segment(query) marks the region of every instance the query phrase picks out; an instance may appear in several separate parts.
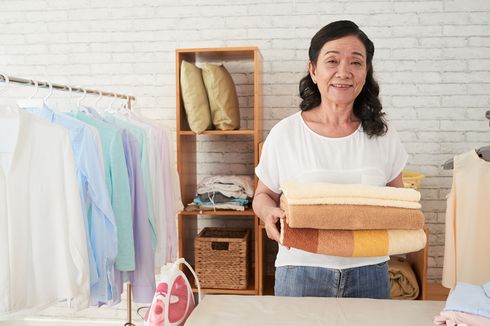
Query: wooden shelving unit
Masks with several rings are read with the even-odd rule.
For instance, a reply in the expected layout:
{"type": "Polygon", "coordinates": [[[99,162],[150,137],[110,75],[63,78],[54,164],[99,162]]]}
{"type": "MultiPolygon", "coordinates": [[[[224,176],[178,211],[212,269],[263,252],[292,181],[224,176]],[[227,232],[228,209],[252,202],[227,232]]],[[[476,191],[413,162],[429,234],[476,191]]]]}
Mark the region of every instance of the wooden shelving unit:
{"type": "MultiPolygon", "coordinates": [[[[259,144],[262,139],[262,83],[261,78],[262,60],[261,55],[257,47],[229,47],[225,48],[200,48],[176,49],[176,126],[177,148],[177,168],[179,173],[182,199],[185,205],[191,202],[194,198],[198,181],[198,165],[197,144],[205,138],[233,137],[233,141],[240,142],[252,142],[253,154],[253,162],[246,162],[257,166],[259,158],[259,144]],[[180,82],[180,67],[183,60],[199,65],[205,62],[222,63],[226,66],[227,62],[246,62],[252,69],[243,73],[253,74],[253,85],[249,97],[254,98],[249,108],[250,112],[245,112],[248,119],[242,126],[240,130],[223,131],[219,130],[207,130],[198,135],[191,131],[188,124],[181,95],[180,82]]],[[[250,252],[252,254],[249,273],[250,277],[247,289],[242,290],[224,289],[202,289],[206,293],[250,294],[259,294],[259,249],[257,240],[259,232],[258,219],[251,208],[244,211],[223,210],[211,211],[182,211],[178,216],[179,256],[183,257],[192,262],[194,257],[187,257],[193,244],[192,238],[196,235],[195,229],[199,218],[203,216],[214,216],[221,219],[246,218],[250,216],[251,234],[250,252]]],[[[189,276],[189,280],[194,278],[189,276]]]]}

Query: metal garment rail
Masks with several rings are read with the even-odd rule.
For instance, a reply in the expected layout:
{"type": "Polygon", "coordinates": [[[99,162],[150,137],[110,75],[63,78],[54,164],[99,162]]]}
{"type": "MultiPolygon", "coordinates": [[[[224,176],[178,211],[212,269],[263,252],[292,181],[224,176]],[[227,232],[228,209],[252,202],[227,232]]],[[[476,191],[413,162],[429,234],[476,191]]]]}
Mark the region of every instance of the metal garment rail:
{"type": "Polygon", "coordinates": [[[8,83],[12,82],[29,86],[34,86],[44,88],[51,88],[56,90],[77,92],[80,93],[92,94],[102,96],[115,97],[128,100],[128,106],[130,102],[136,100],[134,96],[116,93],[97,90],[84,88],[83,87],[66,85],[54,83],[51,83],[47,81],[38,81],[31,79],[10,76],[0,73],[0,81],[8,83]]]}
{"type": "MultiPolygon", "coordinates": [[[[102,91],[66,85],[59,84],[55,83],[51,83],[47,81],[38,81],[24,78],[9,76],[0,72],[0,81],[6,83],[6,87],[10,83],[15,83],[22,84],[28,86],[40,87],[45,88],[54,89],[62,91],[77,92],[87,94],[92,94],[100,96],[114,97],[123,99],[127,100],[127,108],[131,110],[131,102],[136,100],[134,96],[116,93],[102,91]]],[[[128,321],[123,325],[128,326],[136,326],[132,322],[132,290],[131,283],[127,282],[127,317],[128,321]]]]}

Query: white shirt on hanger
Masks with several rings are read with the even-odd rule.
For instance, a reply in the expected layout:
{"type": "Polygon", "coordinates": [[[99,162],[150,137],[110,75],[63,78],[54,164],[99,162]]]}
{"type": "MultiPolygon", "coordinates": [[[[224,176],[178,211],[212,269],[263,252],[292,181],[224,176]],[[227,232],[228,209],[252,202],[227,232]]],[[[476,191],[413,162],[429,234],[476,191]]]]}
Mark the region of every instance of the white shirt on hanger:
{"type": "Polygon", "coordinates": [[[2,153],[2,161],[0,172],[0,319],[19,313],[40,309],[59,300],[67,299],[76,310],[88,306],[89,292],[88,256],[84,225],[76,178],[74,161],[67,131],[62,127],[54,125],[35,116],[17,109],[0,110],[0,146],[2,153]]]}

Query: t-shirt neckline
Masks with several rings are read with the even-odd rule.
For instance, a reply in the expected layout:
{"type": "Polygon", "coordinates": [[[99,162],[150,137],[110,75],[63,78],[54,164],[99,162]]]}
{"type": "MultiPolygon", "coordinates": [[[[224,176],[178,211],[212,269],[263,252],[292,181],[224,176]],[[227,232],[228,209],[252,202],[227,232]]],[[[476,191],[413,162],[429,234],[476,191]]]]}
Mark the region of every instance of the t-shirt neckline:
{"type": "Polygon", "coordinates": [[[362,127],[362,122],[361,124],[360,122],[358,127],[355,131],[348,135],[341,137],[330,137],[319,134],[310,128],[304,119],[302,115],[303,110],[298,112],[298,113],[300,121],[306,130],[311,133],[317,137],[327,140],[333,140],[331,141],[342,140],[346,140],[350,138],[355,136],[358,132],[359,133],[362,127]]]}

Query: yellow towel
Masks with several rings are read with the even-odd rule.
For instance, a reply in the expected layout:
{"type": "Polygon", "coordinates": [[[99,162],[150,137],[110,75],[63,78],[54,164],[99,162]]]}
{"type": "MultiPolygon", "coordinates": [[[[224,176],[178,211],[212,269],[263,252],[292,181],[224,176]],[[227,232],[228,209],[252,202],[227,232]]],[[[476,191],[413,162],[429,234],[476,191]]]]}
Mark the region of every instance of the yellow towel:
{"type": "Polygon", "coordinates": [[[348,230],[363,229],[422,229],[425,221],[424,215],[421,210],[393,207],[384,207],[365,205],[331,205],[327,204],[317,205],[290,205],[287,198],[281,195],[280,206],[285,212],[288,225],[292,228],[340,229],[348,230]]]}

